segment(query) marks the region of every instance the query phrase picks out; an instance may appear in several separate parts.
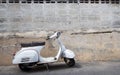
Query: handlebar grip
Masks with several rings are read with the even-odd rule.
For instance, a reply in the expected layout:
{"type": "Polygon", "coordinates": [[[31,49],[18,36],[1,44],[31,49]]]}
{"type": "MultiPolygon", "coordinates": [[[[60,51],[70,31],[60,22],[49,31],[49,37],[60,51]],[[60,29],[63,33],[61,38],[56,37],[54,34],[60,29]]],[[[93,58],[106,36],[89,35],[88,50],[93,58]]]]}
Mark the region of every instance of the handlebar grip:
{"type": "Polygon", "coordinates": [[[57,35],[56,39],[57,37],[58,39],[61,34],[61,32],[58,32],[57,35]]]}
{"type": "Polygon", "coordinates": [[[46,40],[47,40],[51,39],[49,37],[51,36],[47,36],[46,40]]]}

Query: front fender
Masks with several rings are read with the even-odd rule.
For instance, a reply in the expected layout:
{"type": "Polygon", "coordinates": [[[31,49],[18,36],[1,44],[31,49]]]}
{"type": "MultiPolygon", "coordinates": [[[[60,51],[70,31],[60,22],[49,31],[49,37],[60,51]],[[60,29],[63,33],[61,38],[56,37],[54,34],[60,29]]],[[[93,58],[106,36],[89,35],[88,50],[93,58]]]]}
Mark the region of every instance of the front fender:
{"type": "Polygon", "coordinates": [[[36,51],[32,50],[26,50],[24,51],[23,51],[19,53],[19,52],[15,55],[13,60],[12,63],[15,64],[28,63],[37,62],[39,58],[38,57],[38,53],[36,51]]]}
{"type": "Polygon", "coordinates": [[[63,52],[62,57],[67,58],[74,58],[75,56],[74,52],[68,49],[67,49],[63,52]]]}

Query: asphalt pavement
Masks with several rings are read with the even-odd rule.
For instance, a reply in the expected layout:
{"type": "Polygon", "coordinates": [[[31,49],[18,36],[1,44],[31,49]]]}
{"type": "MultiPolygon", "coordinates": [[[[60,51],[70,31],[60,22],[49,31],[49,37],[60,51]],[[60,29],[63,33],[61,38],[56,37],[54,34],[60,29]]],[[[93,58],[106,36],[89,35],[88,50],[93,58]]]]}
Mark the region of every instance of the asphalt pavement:
{"type": "Polygon", "coordinates": [[[77,62],[75,66],[73,67],[69,67],[64,63],[59,63],[49,64],[49,70],[46,70],[48,69],[44,66],[35,67],[35,68],[30,71],[26,72],[21,71],[17,66],[18,65],[6,66],[0,66],[0,75],[120,75],[120,62],[97,62],[83,63],[77,62]]]}

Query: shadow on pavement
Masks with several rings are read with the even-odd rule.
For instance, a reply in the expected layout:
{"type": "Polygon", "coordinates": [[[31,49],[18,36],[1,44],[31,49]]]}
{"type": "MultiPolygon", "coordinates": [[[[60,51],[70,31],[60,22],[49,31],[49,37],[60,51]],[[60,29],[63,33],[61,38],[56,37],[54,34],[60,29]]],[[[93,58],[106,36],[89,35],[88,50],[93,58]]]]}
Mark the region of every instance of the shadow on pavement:
{"type": "Polygon", "coordinates": [[[56,64],[52,63],[54,64],[49,64],[48,69],[47,68],[45,65],[41,65],[36,67],[29,71],[26,71],[30,73],[33,72],[42,72],[49,71],[47,72],[52,71],[64,70],[76,68],[81,68],[82,66],[78,63],[74,64],[76,65],[72,67],[68,67],[65,63],[54,63],[56,64]]]}

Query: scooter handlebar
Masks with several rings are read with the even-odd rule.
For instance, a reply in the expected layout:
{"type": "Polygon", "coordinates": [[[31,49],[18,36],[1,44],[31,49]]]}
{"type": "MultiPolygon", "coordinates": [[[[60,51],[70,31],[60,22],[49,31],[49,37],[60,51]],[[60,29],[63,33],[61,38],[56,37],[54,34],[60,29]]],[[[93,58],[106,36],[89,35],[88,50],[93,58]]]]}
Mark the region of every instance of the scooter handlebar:
{"type": "Polygon", "coordinates": [[[55,38],[59,38],[61,34],[61,32],[57,32],[57,37],[55,38]]]}
{"type": "Polygon", "coordinates": [[[62,32],[55,32],[53,35],[49,36],[48,35],[46,40],[48,40],[54,38],[59,38],[59,37],[61,33],[62,32]]]}
{"type": "Polygon", "coordinates": [[[49,37],[51,36],[47,36],[46,40],[47,40],[51,39],[49,37]]]}

